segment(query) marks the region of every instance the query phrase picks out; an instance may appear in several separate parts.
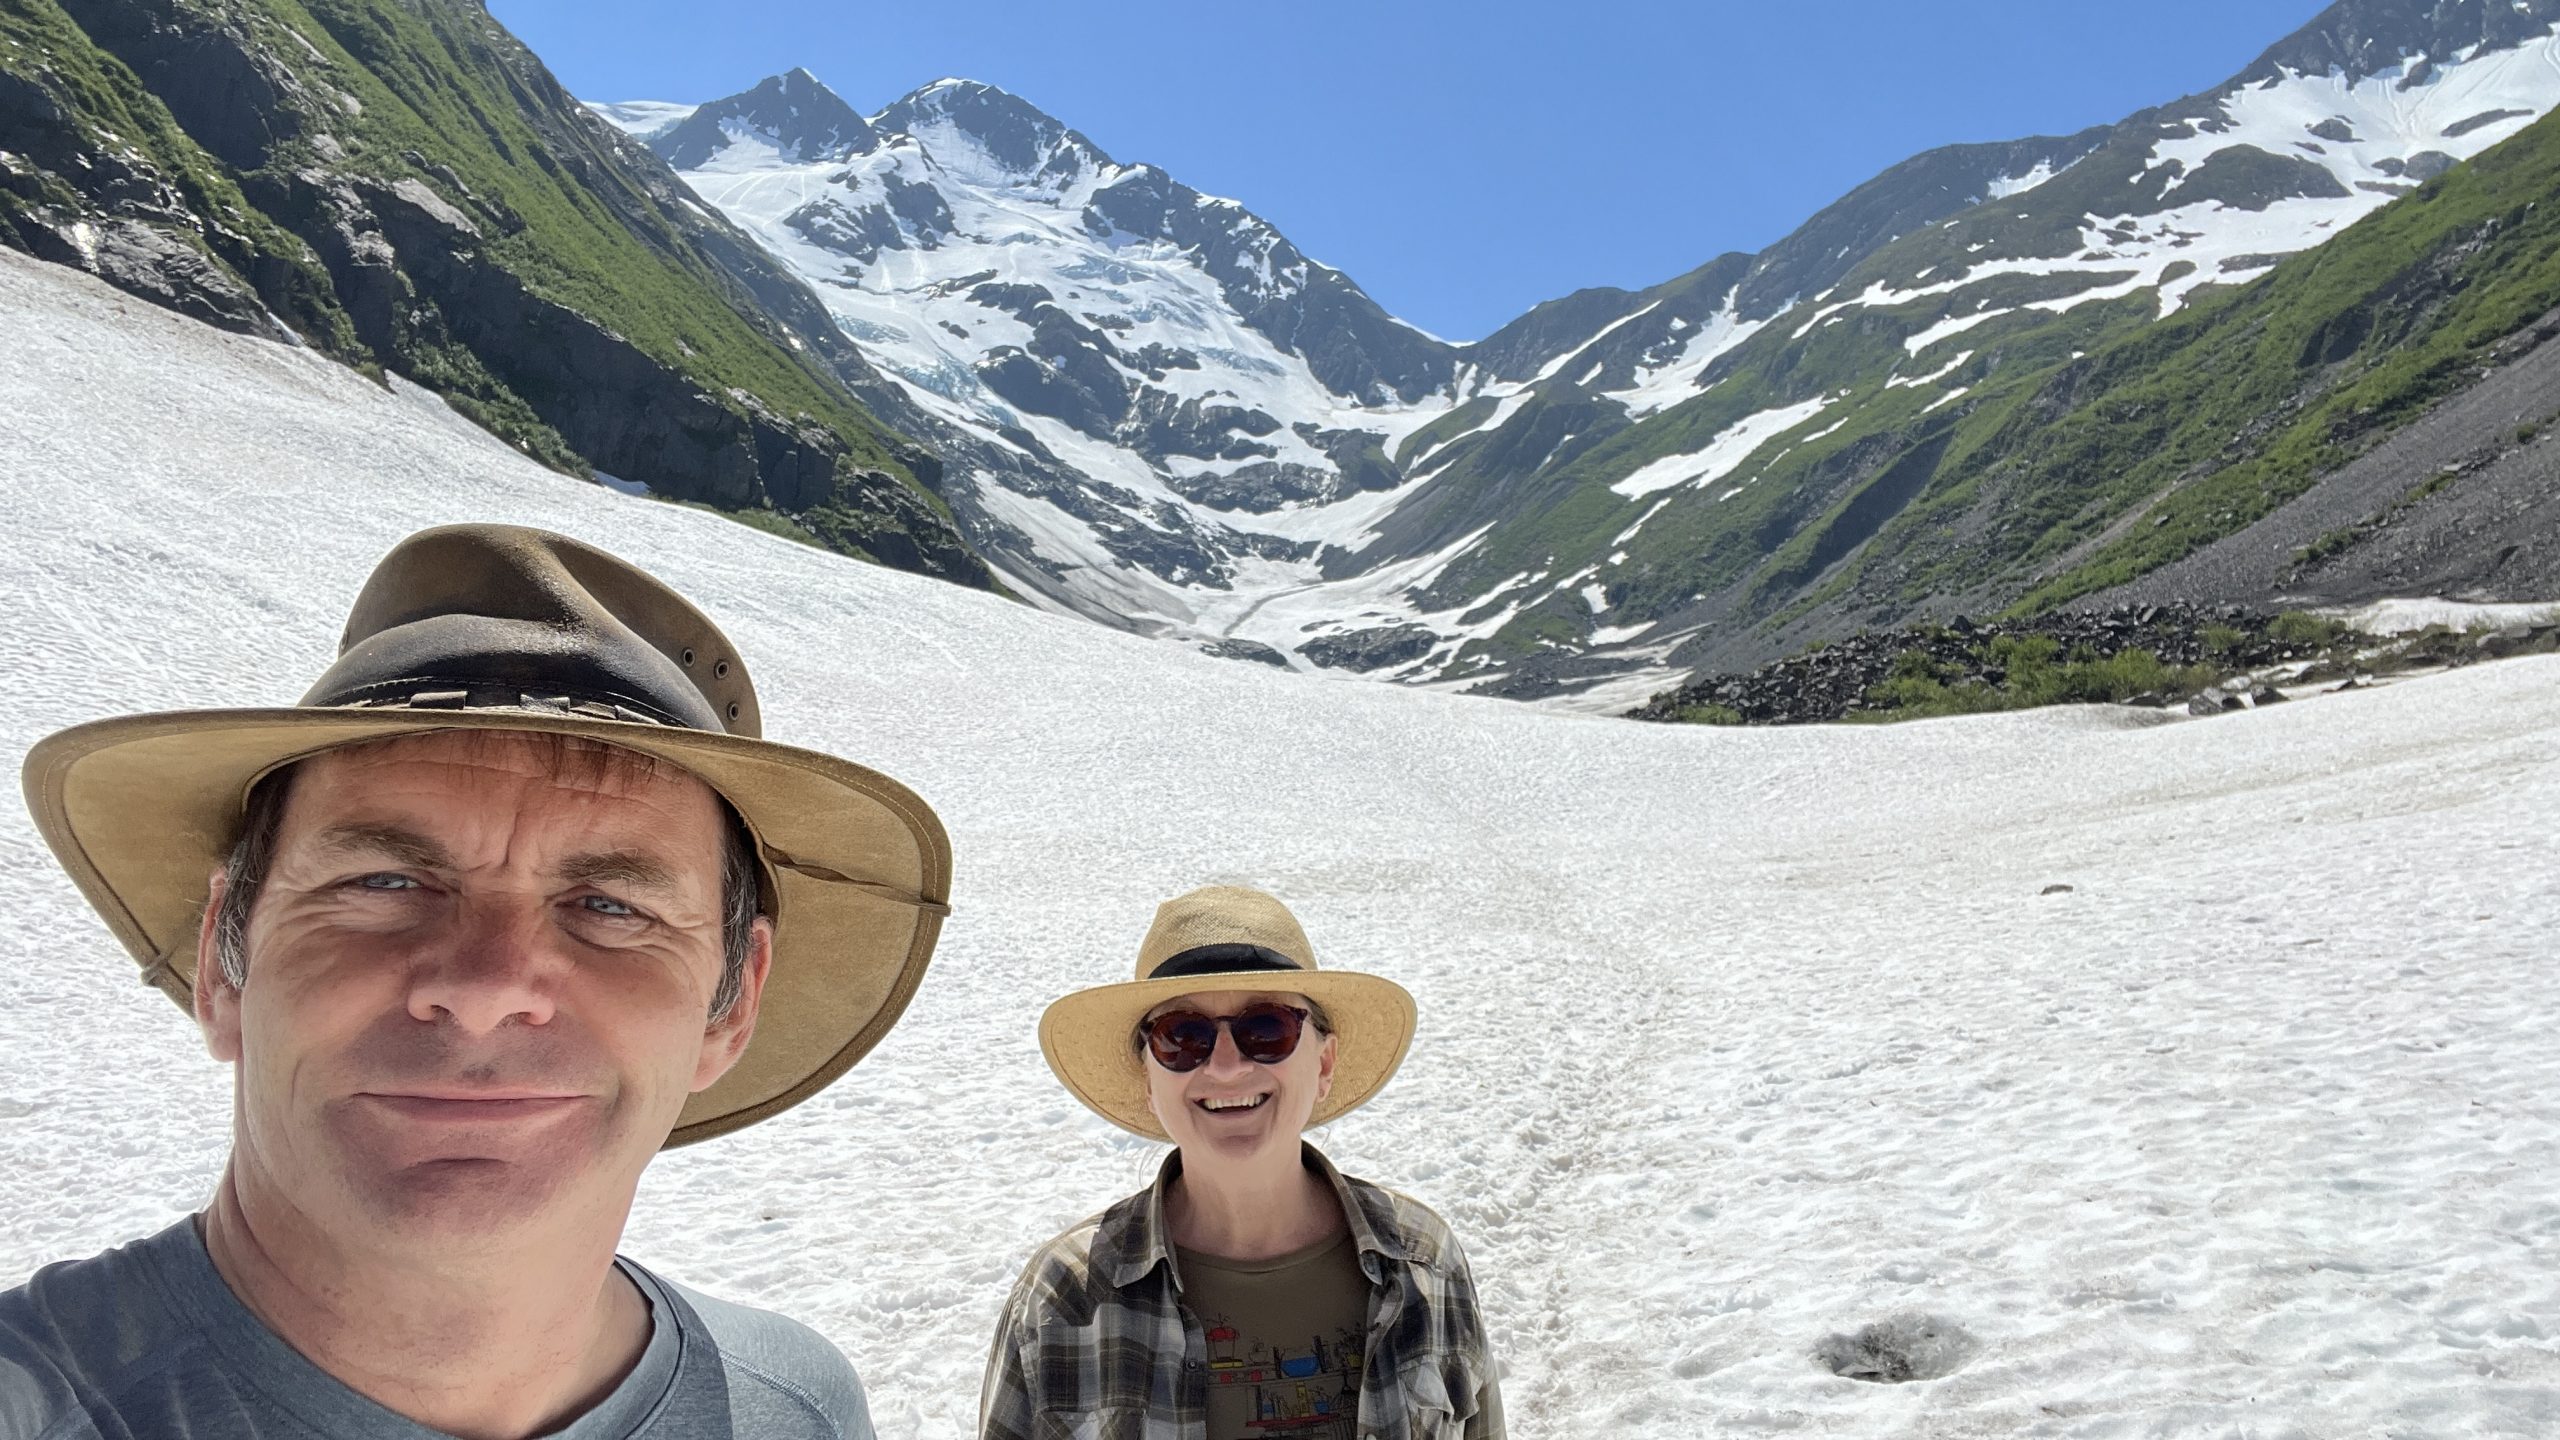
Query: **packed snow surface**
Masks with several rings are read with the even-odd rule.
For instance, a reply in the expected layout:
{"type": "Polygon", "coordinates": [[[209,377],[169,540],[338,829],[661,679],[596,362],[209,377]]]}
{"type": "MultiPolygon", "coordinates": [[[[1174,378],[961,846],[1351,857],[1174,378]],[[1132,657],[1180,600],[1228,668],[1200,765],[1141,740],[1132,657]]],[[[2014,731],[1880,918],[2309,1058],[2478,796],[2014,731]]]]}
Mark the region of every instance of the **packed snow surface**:
{"type": "Polygon", "coordinates": [[[2518,624],[2542,624],[2560,621],[2560,603],[2486,603],[2427,597],[2385,599],[2357,607],[2328,612],[2351,627],[2371,634],[2388,635],[2411,633],[2437,624],[2460,629],[2480,626],[2497,627],[2518,624]]]}
{"type": "MultiPolygon", "coordinates": [[[[0,469],[13,521],[0,578],[14,649],[0,681],[7,750],[95,715],[288,699],[323,665],[360,576],[406,531],[460,519],[531,522],[590,538],[644,563],[705,605],[755,662],[771,735],[878,765],[935,803],[956,842],[955,917],[906,1021],[846,1080],[776,1121],[660,1159],[643,1184],[626,1249],[689,1283],[803,1318],[854,1356],[884,1437],[964,1436],[1002,1294],[1034,1243],[1145,1181],[1157,1152],[1084,1113],[1045,1072],[1033,1035],[1040,1006],[1066,989],[1120,977],[1158,899],[1209,880],[1271,885],[1298,907],[1326,962],[1392,975],[1420,999],[1419,1043],[1384,1096],[1319,1137],[1341,1164],[1434,1203],[1472,1251],[1519,1436],[2525,1436],[2560,1430],[2560,1000],[2549,974],[2560,933],[2560,660],[2524,660],[2202,722],[2070,709],[1879,728],[1661,728],[1222,663],[541,471],[413,390],[388,393],[311,355],[194,326],[66,272],[0,254],[0,469]],[[1955,1370],[1899,1386],[1834,1375],[1902,1338],[1955,1370]]],[[[0,1283],[152,1230],[204,1201],[226,1151],[229,1078],[119,952],[16,813],[0,823],[0,909],[17,951],[0,973],[0,1283]]]]}

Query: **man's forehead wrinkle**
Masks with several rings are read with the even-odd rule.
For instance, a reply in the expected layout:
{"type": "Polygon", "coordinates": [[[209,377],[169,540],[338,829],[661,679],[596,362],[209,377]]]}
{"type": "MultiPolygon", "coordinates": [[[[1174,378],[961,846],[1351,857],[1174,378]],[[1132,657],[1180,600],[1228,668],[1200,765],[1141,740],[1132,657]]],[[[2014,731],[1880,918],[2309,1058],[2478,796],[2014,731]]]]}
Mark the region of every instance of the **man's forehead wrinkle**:
{"type": "Polygon", "coordinates": [[[313,840],[315,847],[325,852],[357,852],[378,854],[424,868],[451,869],[456,863],[450,851],[435,839],[401,825],[380,822],[346,821],[324,827],[313,840]]]}

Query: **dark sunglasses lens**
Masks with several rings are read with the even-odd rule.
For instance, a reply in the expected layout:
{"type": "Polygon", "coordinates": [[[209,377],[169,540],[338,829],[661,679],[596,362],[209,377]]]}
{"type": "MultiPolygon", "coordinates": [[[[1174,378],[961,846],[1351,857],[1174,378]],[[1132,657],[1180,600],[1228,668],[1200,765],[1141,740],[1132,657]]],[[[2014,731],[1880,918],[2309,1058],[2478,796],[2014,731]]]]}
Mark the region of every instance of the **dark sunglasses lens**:
{"type": "Polygon", "coordinates": [[[1187,1072],[1207,1063],[1215,1049],[1218,1027],[1214,1020],[1194,1012],[1175,1012],[1157,1017],[1147,1025],[1146,1034],[1151,1051],[1160,1065],[1172,1072],[1187,1072]]]}
{"type": "Polygon", "coordinates": [[[1247,1008],[1229,1023],[1239,1054],[1249,1061],[1264,1064],[1277,1063],[1292,1054],[1300,1038],[1301,1022],[1296,1010],[1277,1005],[1259,1004],[1247,1008]]]}

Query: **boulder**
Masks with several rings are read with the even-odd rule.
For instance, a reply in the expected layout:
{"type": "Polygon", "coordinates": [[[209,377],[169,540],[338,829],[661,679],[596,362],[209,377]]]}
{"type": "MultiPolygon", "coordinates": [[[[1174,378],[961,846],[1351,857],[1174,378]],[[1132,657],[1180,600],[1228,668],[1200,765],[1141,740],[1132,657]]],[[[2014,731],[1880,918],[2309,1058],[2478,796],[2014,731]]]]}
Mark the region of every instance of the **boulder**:
{"type": "Polygon", "coordinates": [[[1403,664],[1422,658],[1439,642],[1436,633],[1419,625],[1406,624],[1343,632],[1319,637],[1299,647],[1302,656],[1315,665],[1364,673],[1403,664]]]}
{"type": "Polygon", "coordinates": [[[1229,637],[1202,646],[1202,653],[1217,658],[1241,660],[1268,665],[1283,669],[1290,669],[1288,659],[1278,650],[1268,645],[1251,640],[1229,637]]]}

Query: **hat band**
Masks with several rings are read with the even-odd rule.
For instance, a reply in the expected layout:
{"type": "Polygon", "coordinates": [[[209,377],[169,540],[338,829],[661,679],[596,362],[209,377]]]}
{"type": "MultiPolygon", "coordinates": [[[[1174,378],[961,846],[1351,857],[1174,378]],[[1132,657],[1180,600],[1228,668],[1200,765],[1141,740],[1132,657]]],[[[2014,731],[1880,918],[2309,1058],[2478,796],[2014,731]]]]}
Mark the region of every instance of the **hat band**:
{"type": "Polygon", "coordinates": [[[515,684],[431,678],[373,682],[347,687],[329,694],[306,697],[302,704],[319,708],[497,709],[579,714],[594,718],[687,729],[696,729],[650,701],[630,695],[577,687],[545,686],[538,692],[527,692],[515,684]]]}
{"type": "Polygon", "coordinates": [[[1160,979],[1252,971],[1303,970],[1311,968],[1267,947],[1246,943],[1222,943],[1194,947],[1171,956],[1150,973],[1149,979],[1160,979]]]}

